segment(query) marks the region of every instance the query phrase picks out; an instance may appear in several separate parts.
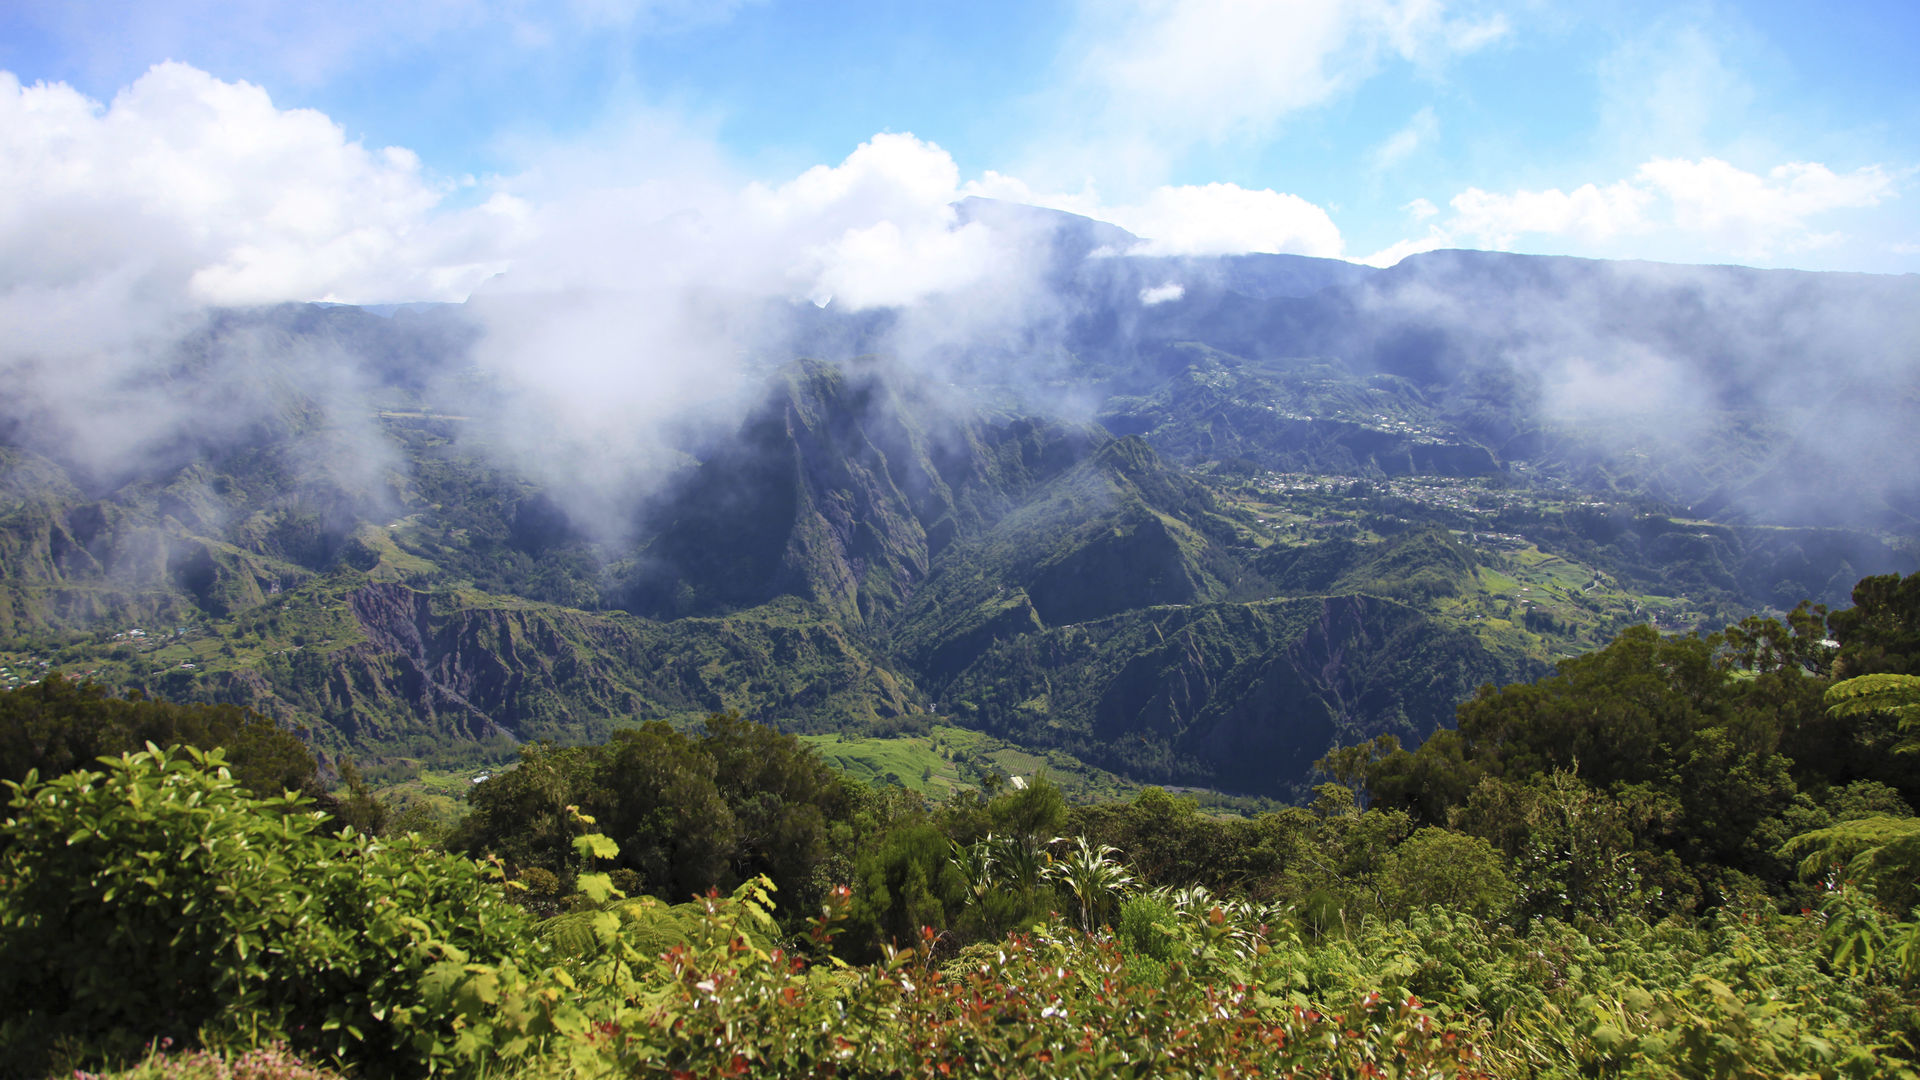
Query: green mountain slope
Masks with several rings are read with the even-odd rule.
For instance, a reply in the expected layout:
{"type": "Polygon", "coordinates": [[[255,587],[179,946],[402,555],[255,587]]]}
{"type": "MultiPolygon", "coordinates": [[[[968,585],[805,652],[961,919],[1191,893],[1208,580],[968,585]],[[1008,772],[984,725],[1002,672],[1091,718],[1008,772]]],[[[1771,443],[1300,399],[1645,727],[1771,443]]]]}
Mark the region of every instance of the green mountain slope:
{"type": "MultiPolygon", "coordinates": [[[[18,685],[58,666],[122,690],[248,704],[303,730],[319,749],[394,761],[457,763],[508,753],[517,740],[583,741],[643,719],[693,720],[717,708],[807,732],[926,732],[931,716],[1139,779],[1296,795],[1325,748],[1382,732],[1423,739],[1481,682],[1527,678],[1642,621],[1666,630],[1711,629],[1758,609],[1840,598],[1861,574],[1915,569],[1915,542],[1892,502],[1868,524],[1766,524],[1749,497],[1805,458],[1806,433],[1733,384],[1689,425],[1576,423],[1543,407],[1545,387],[1464,328],[1450,338],[1403,304],[1376,333],[1368,305],[1414,294],[1370,291],[1360,270],[1283,286],[1229,274],[1155,308],[1133,305],[1144,269],[1068,262],[1055,283],[1116,317],[1075,327],[1025,376],[985,353],[955,361],[978,386],[944,385],[885,357],[798,362],[772,369],[736,427],[663,434],[675,466],[650,489],[581,492],[518,459],[498,388],[466,366],[458,313],[389,322],[352,309],[290,308],[222,315],[154,377],[211,416],[112,464],[15,419],[0,429],[0,686],[18,685]]],[[[801,305],[811,339],[851,354],[885,327],[801,305]]]]}
{"type": "Polygon", "coordinates": [[[931,561],[948,543],[1004,515],[1033,483],[1072,462],[1092,440],[1092,434],[1025,421],[997,424],[931,418],[887,381],[815,363],[801,363],[775,377],[769,401],[655,513],[665,526],[643,549],[628,595],[634,608],[661,616],[723,612],[789,595],[812,601],[854,624],[882,623],[928,575],[931,561]]]}
{"type": "Polygon", "coordinates": [[[1523,658],[1499,655],[1476,636],[1395,601],[1358,595],[1151,608],[999,642],[947,684],[947,698],[961,721],[1017,741],[1060,747],[1097,764],[1146,779],[1297,796],[1313,762],[1332,748],[1388,732],[1414,742],[1450,719],[1454,705],[1483,683],[1531,673],[1523,658]]]}
{"type": "Polygon", "coordinates": [[[1140,607],[1219,600],[1243,585],[1250,575],[1237,549],[1254,547],[1248,525],[1220,507],[1207,488],[1170,470],[1144,442],[1130,437],[1107,442],[1078,464],[1036,491],[1030,501],[976,536],[958,542],[946,552],[893,629],[894,646],[917,669],[937,681],[958,670],[991,641],[1034,628],[1085,621],[1140,607]]]}
{"type": "Polygon", "coordinates": [[[619,613],[601,614],[464,590],[429,593],[342,570],[235,616],[94,646],[70,646],[65,667],[92,672],[99,681],[170,698],[241,703],[302,729],[322,750],[435,761],[505,753],[519,741],[600,739],[614,726],[652,719],[691,721],[717,710],[780,717],[801,726],[882,730],[916,709],[910,685],[886,661],[815,608],[790,600],[727,616],[659,623],[619,613]]]}

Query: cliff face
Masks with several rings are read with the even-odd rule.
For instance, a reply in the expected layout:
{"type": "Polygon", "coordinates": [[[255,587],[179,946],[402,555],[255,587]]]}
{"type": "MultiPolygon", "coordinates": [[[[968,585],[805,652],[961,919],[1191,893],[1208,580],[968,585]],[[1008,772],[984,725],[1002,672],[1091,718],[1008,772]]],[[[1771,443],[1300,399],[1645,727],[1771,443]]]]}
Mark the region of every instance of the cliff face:
{"type": "Polygon", "coordinates": [[[905,399],[884,381],[805,363],[777,382],[775,393],[655,515],[667,524],[647,547],[629,599],[636,609],[658,617],[723,614],[791,595],[819,605],[853,626],[883,625],[927,578],[933,558],[958,538],[980,531],[1022,500],[1027,488],[1074,461],[1088,443],[1086,435],[1029,423],[995,426],[952,419],[905,399]]]}
{"type": "Polygon", "coordinates": [[[1415,742],[1450,720],[1454,706],[1482,682],[1514,680],[1535,673],[1490,653],[1476,638],[1397,602],[1366,596],[1351,596],[1155,608],[1047,631],[995,645],[952,682],[950,692],[964,714],[991,731],[1044,745],[1056,745],[1110,767],[1167,781],[1214,784],[1236,790],[1289,792],[1303,785],[1313,762],[1335,746],[1389,732],[1415,742]]]}
{"type": "Polygon", "coordinates": [[[340,597],[361,639],[338,648],[305,647],[274,655],[251,670],[213,674],[203,691],[296,722],[322,721],[315,736],[324,743],[398,749],[414,743],[547,739],[571,741],[602,736],[619,721],[688,717],[732,709],[769,722],[829,718],[843,722],[884,721],[911,709],[911,687],[842,631],[798,609],[664,625],[622,616],[602,616],[546,605],[501,602],[500,598],[433,596],[396,583],[374,583],[340,597]]]}
{"type": "Polygon", "coordinates": [[[309,572],[271,556],[192,532],[175,517],[159,517],[99,501],[42,498],[0,514],[0,637],[99,624],[186,621],[204,615],[221,616],[257,605],[267,596],[311,576],[309,572]]]}
{"type": "Polygon", "coordinates": [[[1391,733],[1411,745],[1452,722],[1455,706],[1485,682],[1505,683],[1542,673],[1493,655],[1475,638],[1394,601],[1365,596],[1326,597],[1295,638],[1227,675],[1223,694],[1195,717],[1181,745],[1197,758],[1219,763],[1217,775],[1224,784],[1258,791],[1297,783],[1310,774],[1312,763],[1332,748],[1391,733]]]}

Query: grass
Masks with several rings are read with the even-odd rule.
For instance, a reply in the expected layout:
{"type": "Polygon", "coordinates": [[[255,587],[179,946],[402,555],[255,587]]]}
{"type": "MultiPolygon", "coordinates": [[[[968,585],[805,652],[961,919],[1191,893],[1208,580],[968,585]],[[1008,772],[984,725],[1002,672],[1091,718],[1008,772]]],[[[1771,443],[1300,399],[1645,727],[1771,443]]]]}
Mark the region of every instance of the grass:
{"type": "Polygon", "coordinates": [[[418,514],[388,526],[365,524],[358,527],[353,534],[354,539],[379,556],[378,562],[366,571],[368,578],[374,581],[402,581],[414,576],[436,572],[439,568],[435,563],[403,549],[395,541],[393,532],[417,524],[418,514]]]}
{"type": "Polygon", "coordinates": [[[802,742],[810,746],[832,767],[863,783],[897,783],[937,801],[943,800],[954,791],[979,787],[978,771],[954,760],[942,751],[938,736],[904,736],[889,738],[850,737],[838,734],[799,735],[802,742]]]}
{"type": "Polygon", "coordinates": [[[1088,764],[1064,752],[1028,750],[983,733],[950,725],[934,725],[927,734],[877,737],[830,734],[802,735],[801,740],[816,750],[828,764],[860,781],[870,783],[897,783],[937,801],[956,791],[979,788],[988,774],[1028,779],[1044,771],[1071,801],[1086,802],[1129,798],[1144,786],[1088,764]]]}
{"type": "MultiPolygon", "coordinates": [[[[829,765],[864,783],[897,783],[934,801],[942,801],[955,791],[978,789],[987,773],[1030,779],[1044,772],[1070,802],[1085,803],[1130,800],[1147,786],[1091,765],[1059,750],[1040,751],[1024,748],[984,733],[951,725],[934,725],[926,735],[867,737],[839,734],[801,735],[801,740],[816,750],[829,765]]],[[[1181,794],[1195,798],[1208,812],[1234,814],[1272,808],[1266,800],[1251,800],[1205,789],[1180,789],[1181,794]]]]}

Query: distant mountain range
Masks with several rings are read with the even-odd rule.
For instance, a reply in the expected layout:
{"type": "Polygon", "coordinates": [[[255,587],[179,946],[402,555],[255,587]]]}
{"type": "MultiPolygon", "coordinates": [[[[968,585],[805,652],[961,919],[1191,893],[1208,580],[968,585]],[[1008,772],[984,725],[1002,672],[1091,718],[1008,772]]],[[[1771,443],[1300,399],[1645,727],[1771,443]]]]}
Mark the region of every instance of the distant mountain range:
{"type": "Polygon", "coordinates": [[[935,716],[1143,779],[1294,796],[1327,748],[1386,731],[1418,741],[1482,682],[1526,678],[1636,622],[1703,629],[1805,599],[1836,604],[1864,573],[1914,570],[1920,546],[1920,279],[1609,262],[1455,251],[1417,255],[1388,270],[1293,256],[1154,257],[1114,226],[1027,207],[970,199],[959,220],[1025,238],[1018,275],[910,310],[714,297],[715,320],[760,328],[738,390],[647,432],[654,456],[610,461],[607,481],[533,461],[524,396],[485,361],[502,312],[538,297],[376,310],[310,304],[217,313],[110,389],[112,400],[144,402],[138,439],[108,406],[93,415],[28,386],[0,411],[0,678],[20,684],[56,666],[147,693],[243,702],[305,727],[318,748],[396,762],[479,761],[527,738],[588,739],[639,717],[690,720],[718,708],[805,730],[907,731],[935,716]]]}

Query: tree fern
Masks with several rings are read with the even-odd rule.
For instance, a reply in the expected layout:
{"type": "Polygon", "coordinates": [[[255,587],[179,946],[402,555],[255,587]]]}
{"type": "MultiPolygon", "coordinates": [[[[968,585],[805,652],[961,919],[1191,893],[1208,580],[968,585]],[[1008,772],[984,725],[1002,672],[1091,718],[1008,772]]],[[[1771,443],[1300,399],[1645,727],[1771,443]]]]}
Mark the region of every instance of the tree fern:
{"type": "Polygon", "coordinates": [[[1851,678],[1835,684],[1826,691],[1824,698],[1829,714],[1836,717],[1847,717],[1885,711],[1898,717],[1904,729],[1920,722],[1920,676],[1888,673],[1876,673],[1851,678]]]}

